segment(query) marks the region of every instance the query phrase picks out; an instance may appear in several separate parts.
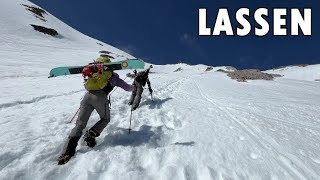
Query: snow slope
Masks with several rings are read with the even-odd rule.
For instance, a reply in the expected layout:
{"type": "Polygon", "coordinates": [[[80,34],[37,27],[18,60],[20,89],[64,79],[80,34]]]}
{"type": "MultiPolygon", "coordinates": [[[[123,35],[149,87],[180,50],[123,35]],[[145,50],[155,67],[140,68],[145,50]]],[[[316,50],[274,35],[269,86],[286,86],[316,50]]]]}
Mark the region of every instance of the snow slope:
{"type": "MultiPolygon", "coordinates": [[[[97,57],[98,50],[108,50],[125,57],[131,56],[107,45],[101,46],[96,44],[97,40],[89,38],[70,28],[49,14],[47,24],[59,31],[65,38],[56,38],[33,31],[26,23],[40,21],[18,4],[32,4],[27,1],[1,0],[0,23],[1,27],[0,40],[0,71],[3,76],[0,80],[0,179],[145,179],[280,179],[320,179],[320,83],[295,79],[279,78],[273,81],[252,81],[241,83],[230,79],[223,73],[214,71],[223,67],[216,67],[211,71],[205,73],[206,65],[189,66],[185,64],[167,65],[156,65],[150,77],[154,91],[154,102],[145,91],[140,108],[133,112],[132,133],[128,135],[130,108],[127,104],[130,93],[117,89],[112,95],[111,122],[97,140],[97,145],[93,150],[84,145],[83,140],[79,143],[75,157],[67,164],[62,166],[57,166],[57,158],[68,135],[74,124],[68,122],[79,107],[80,100],[85,92],[80,75],[52,78],[47,78],[50,68],[62,65],[86,64],[90,60],[97,57]],[[14,9],[16,17],[9,22],[4,16],[8,16],[14,9]],[[183,70],[174,73],[179,67],[183,70]]],[[[94,111],[87,127],[91,127],[100,118],[94,111]]],[[[127,71],[119,71],[120,76],[124,78],[127,71]]],[[[133,81],[126,78],[127,83],[133,81]]]]}
{"type": "Polygon", "coordinates": [[[318,80],[316,81],[320,81],[320,64],[316,64],[318,65],[309,65],[304,67],[294,66],[290,66],[278,69],[270,70],[266,71],[269,73],[278,74],[283,75],[283,78],[293,79],[298,80],[313,81],[318,80]]]}

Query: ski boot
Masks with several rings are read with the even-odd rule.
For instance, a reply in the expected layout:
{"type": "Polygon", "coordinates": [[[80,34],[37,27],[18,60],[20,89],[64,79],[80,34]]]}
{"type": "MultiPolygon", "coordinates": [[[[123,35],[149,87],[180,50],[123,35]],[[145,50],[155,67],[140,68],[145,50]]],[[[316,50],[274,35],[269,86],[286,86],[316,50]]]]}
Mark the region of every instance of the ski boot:
{"type": "Polygon", "coordinates": [[[90,129],[89,132],[88,130],[84,136],[85,139],[84,140],[87,144],[88,146],[92,148],[96,145],[96,140],[94,139],[98,136],[98,132],[94,131],[96,130],[90,129]]]}
{"type": "Polygon", "coordinates": [[[81,138],[79,137],[71,137],[69,140],[67,147],[65,151],[58,159],[58,165],[62,165],[67,163],[71,158],[73,156],[74,156],[76,148],[78,141],[81,138]]]}

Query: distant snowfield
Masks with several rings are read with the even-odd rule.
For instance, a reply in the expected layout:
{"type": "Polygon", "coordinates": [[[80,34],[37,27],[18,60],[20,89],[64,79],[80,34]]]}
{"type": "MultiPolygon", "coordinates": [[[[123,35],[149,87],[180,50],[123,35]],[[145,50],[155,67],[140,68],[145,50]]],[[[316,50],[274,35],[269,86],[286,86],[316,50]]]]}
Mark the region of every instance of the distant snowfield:
{"type": "MultiPolygon", "coordinates": [[[[133,56],[107,45],[101,46],[95,42],[100,42],[77,32],[50,15],[46,16],[47,22],[43,22],[19,4],[32,4],[27,1],[2,0],[0,4],[0,26],[5,28],[0,28],[0,71],[2,75],[0,90],[0,179],[119,179],[227,179],[320,179],[320,83],[315,81],[319,65],[302,68],[291,68],[273,73],[286,73],[287,77],[278,78],[273,81],[250,81],[246,83],[240,83],[215,70],[226,67],[216,67],[211,71],[205,72],[206,65],[189,66],[184,64],[168,65],[155,65],[150,78],[154,91],[154,102],[145,91],[140,108],[133,112],[132,133],[128,135],[130,108],[127,104],[130,94],[118,88],[112,96],[111,122],[97,140],[97,146],[93,149],[88,148],[81,139],[75,155],[67,165],[57,166],[57,159],[61,152],[61,148],[74,125],[68,122],[78,109],[80,101],[85,92],[81,75],[76,75],[47,79],[50,69],[56,66],[86,64],[98,56],[98,51],[105,50],[112,52],[116,61],[133,56]],[[38,23],[55,29],[65,38],[56,38],[34,31],[27,23],[38,23]],[[174,73],[179,67],[183,70],[174,73]]],[[[94,111],[87,127],[90,128],[100,118],[94,111]]],[[[118,71],[122,79],[130,71],[118,71]]],[[[133,82],[127,78],[127,82],[133,82]]]]}
{"type": "Polygon", "coordinates": [[[299,80],[312,81],[320,81],[320,65],[318,64],[316,65],[309,65],[305,67],[294,66],[290,66],[283,68],[273,70],[269,70],[266,72],[270,73],[279,74],[284,76],[283,78],[299,80]]]}

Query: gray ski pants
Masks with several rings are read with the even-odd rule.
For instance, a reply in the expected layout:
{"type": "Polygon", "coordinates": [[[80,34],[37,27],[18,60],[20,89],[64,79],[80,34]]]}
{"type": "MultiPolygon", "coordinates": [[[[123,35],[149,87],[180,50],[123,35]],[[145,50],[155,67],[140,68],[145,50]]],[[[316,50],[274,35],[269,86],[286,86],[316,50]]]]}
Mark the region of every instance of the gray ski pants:
{"type": "Polygon", "coordinates": [[[136,85],[136,90],[132,92],[132,94],[129,101],[129,104],[132,104],[133,107],[138,107],[140,103],[142,94],[143,92],[143,88],[142,83],[140,83],[136,81],[134,81],[135,87],[136,85]]]}
{"type": "Polygon", "coordinates": [[[99,91],[90,91],[86,93],[82,101],[81,100],[79,115],[76,122],[76,125],[72,130],[69,136],[69,138],[74,137],[81,137],[82,133],[82,132],[86,127],[86,126],[91,114],[92,114],[93,110],[96,110],[100,117],[100,120],[90,129],[94,129],[100,136],[100,134],[110,121],[110,112],[108,98],[105,92],[101,90],[97,90],[99,91]]]}

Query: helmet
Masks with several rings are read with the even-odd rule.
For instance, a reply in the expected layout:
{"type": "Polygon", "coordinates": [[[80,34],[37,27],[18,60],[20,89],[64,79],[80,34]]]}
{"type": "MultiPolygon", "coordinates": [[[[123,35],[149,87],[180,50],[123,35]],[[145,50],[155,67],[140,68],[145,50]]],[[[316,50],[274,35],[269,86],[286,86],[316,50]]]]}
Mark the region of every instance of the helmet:
{"type": "Polygon", "coordinates": [[[110,63],[111,61],[108,57],[104,56],[101,55],[100,57],[96,59],[96,62],[101,63],[110,63]]]}

